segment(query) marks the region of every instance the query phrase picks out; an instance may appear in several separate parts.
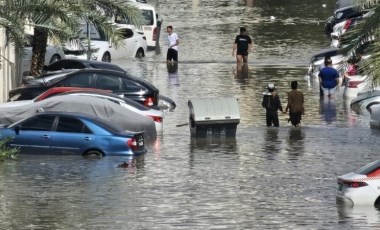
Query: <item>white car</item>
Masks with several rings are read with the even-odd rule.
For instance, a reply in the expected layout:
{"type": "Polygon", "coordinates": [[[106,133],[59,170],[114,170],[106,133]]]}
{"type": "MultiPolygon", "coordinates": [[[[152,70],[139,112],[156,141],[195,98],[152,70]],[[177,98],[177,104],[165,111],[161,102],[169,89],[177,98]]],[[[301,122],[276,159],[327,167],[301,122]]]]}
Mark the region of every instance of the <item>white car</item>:
{"type": "Polygon", "coordinates": [[[346,59],[347,58],[343,55],[339,54],[338,49],[339,48],[334,47],[330,47],[330,48],[322,50],[318,52],[313,55],[312,56],[309,63],[309,67],[308,74],[310,77],[314,77],[318,78],[319,71],[324,67],[324,61],[326,56],[330,57],[333,63],[333,68],[337,69],[338,71],[343,68],[343,63],[346,59]]]}
{"type": "MultiPolygon", "coordinates": [[[[147,46],[146,37],[141,33],[134,30],[132,26],[125,25],[123,26],[119,26],[118,30],[122,33],[123,39],[122,43],[120,47],[116,47],[110,44],[110,42],[105,39],[105,36],[98,32],[94,26],[89,26],[90,30],[90,39],[91,37],[90,47],[84,42],[75,42],[67,43],[64,47],[64,52],[67,58],[82,59],[88,59],[87,54],[90,49],[90,59],[99,61],[110,62],[114,59],[137,57],[137,58],[141,58],[145,56],[147,50],[147,46]]],[[[82,35],[85,37],[87,36],[87,26],[83,25],[82,35]]]]}
{"type": "MultiPolygon", "coordinates": [[[[147,1],[142,1],[130,0],[130,5],[135,7],[139,9],[141,13],[141,27],[137,28],[137,29],[142,31],[146,37],[147,41],[147,44],[149,48],[154,48],[156,44],[156,41],[160,40],[159,39],[159,32],[160,26],[162,22],[158,20],[158,15],[157,15],[154,7],[146,2],[147,1]]],[[[115,23],[123,25],[131,25],[131,24],[128,20],[128,19],[117,17],[115,19],[115,23]]]]}
{"type": "Polygon", "coordinates": [[[337,201],[354,205],[374,205],[379,203],[380,199],[380,160],[377,160],[355,171],[338,177],[337,180],[338,186],[336,195],[337,201]]]}
{"type": "Polygon", "coordinates": [[[363,93],[357,94],[359,95],[355,98],[351,100],[351,108],[355,110],[356,111],[369,111],[369,109],[372,105],[376,104],[380,104],[380,89],[376,89],[378,90],[371,90],[363,93]]]}
{"type": "MultiPolygon", "coordinates": [[[[25,76],[29,75],[30,71],[32,56],[33,52],[32,51],[32,45],[33,35],[27,34],[26,33],[27,42],[24,46],[23,48],[22,61],[22,72],[23,76],[25,76]]],[[[45,60],[44,65],[48,65],[66,57],[61,47],[57,46],[48,45],[46,48],[45,60]]]]}
{"type": "Polygon", "coordinates": [[[380,128],[380,104],[375,104],[371,106],[368,109],[370,113],[370,121],[369,123],[371,128],[380,128]]]}
{"type": "Polygon", "coordinates": [[[343,96],[345,98],[355,98],[359,95],[358,94],[366,92],[372,89],[372,85],[367,78],[367,75],[355,75],[351,76],[348,76],[348,79],[344,85],[343,96]]]}

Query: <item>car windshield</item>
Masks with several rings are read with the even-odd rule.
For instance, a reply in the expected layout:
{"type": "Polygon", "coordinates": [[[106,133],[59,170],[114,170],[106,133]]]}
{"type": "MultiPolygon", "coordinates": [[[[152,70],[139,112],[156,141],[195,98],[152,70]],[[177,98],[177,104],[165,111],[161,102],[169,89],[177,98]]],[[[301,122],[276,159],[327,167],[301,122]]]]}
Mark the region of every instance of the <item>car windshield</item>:
{"type": "Polygon", "coordinates": [[[355,171],[354,172],[354,173],[364,175],[366,175],[370,173],[379,168],[380,168],[380,160],[377,160],[367,165],[362,167],[359,169],[355,171]]]}

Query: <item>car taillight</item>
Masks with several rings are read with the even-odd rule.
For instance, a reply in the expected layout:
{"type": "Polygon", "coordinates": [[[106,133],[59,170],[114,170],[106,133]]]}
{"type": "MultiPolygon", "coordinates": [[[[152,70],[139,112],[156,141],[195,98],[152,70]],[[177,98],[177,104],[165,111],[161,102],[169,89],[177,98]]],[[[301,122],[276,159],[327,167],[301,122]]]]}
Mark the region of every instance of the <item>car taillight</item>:
{"type": "Polygon", "coordinates": [[[163,120],[163,118],[159,116],[148,115],[150,116],[148,117],[150,117],[156,122],[162,122],[163,120]]]}
{"type": "Polygon", "coordinates": [[[156,41],[157,37],[157,28],[156,26],[153,30],[153,41],[156,41]]]}
{"type": "Polygon", "coordinates": [[[152,107],[154,105],[154,101],[153,97],[148,97],[148,98],[144,100],[144,105],[148,107],[152,107]]]}
{"type": "Polygon", "coordinates": [[[139,149],[138,148],[138,144],[137,140],[133,137],[127,141],[127,145],[130,149],[135,150],[139,149]]]}
{"type": "Polygon", "coordinates": [[[369,185],[365,182],[348,181],[341,181],[341,183],[342,183],[348,187],[353,188],[357,188],[367,186],[369,185]]]}
{"type": "Polygon", "coordinates": [[[349,81],[347,85],[347,87],[352,88],[358,88],[358,85],[364,82],[365,81],[349,81]]]}
{"type": "Polygon", "coordinates": [[[353,19],[348,19],[345,24],[343,28],[346,30],[348,29],[351,24],[352,20],[353,19]]]}

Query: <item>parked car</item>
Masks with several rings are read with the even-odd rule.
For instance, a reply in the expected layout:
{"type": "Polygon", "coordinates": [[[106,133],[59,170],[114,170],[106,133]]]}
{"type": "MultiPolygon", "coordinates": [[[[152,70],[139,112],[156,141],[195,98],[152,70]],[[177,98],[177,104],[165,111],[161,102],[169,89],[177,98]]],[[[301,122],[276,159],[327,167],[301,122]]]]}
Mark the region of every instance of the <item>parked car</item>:
{"type": "Polygon", "coordinates": [[[335,10],[333,16],[329,17],[326,21],[324,28],[326,33],[329,34],[332,32],[335,25],[349,18],[360,16],[361,16],[369,11],[363,10],[355,5],[349,5],[335,10]]]}
{"type": "Polygon", "coordinates": [[[345,56],[339,53],[339,49],[336,47],[329,47],[313,54],[310,60],[309,64],[308,75],[311,77],[318,77],[318,72],[319,74],[320,69],[324,67],[324,63],[325,57],[330,57],[333,62],[333,68],[339,70],[341,69],[343,65],[343,61],[346,59],[345,56]]]}
{"type": "MultiPolygon", "coordinates": [[[[356,27],[361,21],[367,17],[368,16],[365,16],[370,13],[365,14],[365,15],[351,18],[349,18],[335,25],[332,33],[331,34],[331,40],[332,38],[331,46],[339,47],[340,45],[340,39],[343,34],[348,30],[356,27]]],[[[373,13],[372,10],[371,13],[373,13]]]]}
{"type": "Polygon", "coordinates": [[[127,109],[113,102],[99,98],[87,96],[65,95],[58,95],[33,103],[21,106],[11,107],[5,107],[1,108],[0,119],[1,124],[9,125],[42,111],[48,111],[75,112],[98,116],[104,119],[111,120],[116,125],[124,130],[135,131],[144,131],[146,139],[153,140],[156,138],[157,134],[154,121],[148,117],[127,109]]]}
{"type": "Polygon", "coordinates": [[[126,70],[115,64],[108,63],[99,61],[83,59],[67,59],[69,58],[60,60],[46,66],[44,66],[43,71],[44,73],[49,72],[58,71],[66,69],[79,69],[88,68],[105,69],[118,71],[126,73],[126,70]]]}
{"type": "Polygon", "coordinates": [[[114,93],[134,100],[148,107],[157,106],[159,98],[159,90],[153,85],[147,81],[141,78],[133,77],[127,74],[116,71],[100,69],[81,69],[79,70],[64,70],[41,75],[33,79],[27,80],[25,86],[13,89],[9,93],[8,101],[25,100],[29,100],[34,98],[43,92],[54,87],[76,87],[93,88],[106,90],[110,90],[114,93]]]}
{"type": "Polygon", "coordinates": [[[370,121],[369,123],[371,128],[380,128],[380,104],[372,104],[368,109],[370,113],[370,121]]]}
{"type": "Polygon", "coordinates": [[[113,102],[127,109],[150,118],[154,121],[157,133],[157,134],[161,134],[163,130],[163,121],[164,115],[162,111],[154,109],[152,109],[141,104],[128,98],[124,98],[118,95],[112,93],[104,92],[99,92],[95,91],[91,92],[90,90],[83,91],[77,90],[73,90],[71,91],[65,92],[58,95],[68,95],[87,96],[105,99],[113,102]]]}
{"type": "MultiPolygon", "coordinates": [[[[118,47],[109,43],[111,42],[107,40],[104,34],[100,33],[93,25],[90,25],[91,30],[90,37],[91,40],[90,45],[90,59],[100,61],[107,62],[111,62],[112,59],[117,59],[129,57],[134,57],[141,58],[145,56],[147,48],[146,38],[143,34],[136,31],[133,26],[127,25],[120,26],[118,29],[121,34],[123,38],[122,44],[118,47]]],[[[64,48],[64,52],[67,58],[88,59],[87,55],[89,48],[84,42],[77,41],[65,44],[64,48]]],[[[83,25],[82,35],[86,38],[87,32],[87,26],[83,25]]]]}
{"type": "MultiPolygon", "coordinates": [[[[162,24],[162,20],[160,21],[158,20],[158,16],[156,12],[154,7],[150,4],[133,1],[131,1],[130,5],[135,7],[139,9],[141,13],[141,26],[136,28],[139,32],[140,29],[144,34],[147,40],[147,46],[150,48],[154,48],[156,44],[156,41],[159,41],[159,33],[160,25],[162,24]]],[[[120,25],[129,25],[133,24],[126,18],[123,18],[119,16],[116,16],[114,22],[120,25]]]]}
{"type": "Polygon", "coordinates": [[[380,160],[377,160],[355,171],[338,177],[337,181],[338,185],[336,197],[338,202],[341,202],[356,205],[375,205],[379,204],[380,200],[380,160]]]}
{"type": "Polygon", "coordinates": [[[351,108],[356,111],[358,112],[363,110],[368,111],[371,106],[375,104],[380,104],[380,90],[378,89],[376,90],[372,90],[362,93],[358,94],[358,96],[351,101],[351,108]]]}
{"type": "MultiPolygon", "coordinates": [[[[22,72],[23,76],[26,76],[30,74],[30,70],[32,57],[33,52],[32,51],[33,35],[27,34],[26,35],[27,43],[25,44],[23,48],[22,61],[22,72]]],[[[65,58],[65,55],[61,47],[57,46],[47,45],[46,49],[45,58],[44,64],[47,65],[53,63],[57,61],[65,58]]]]}
{"type": "Polygon", "coordinates": [[[125,156],[146,153],[143,132],[128,132],[117,127],[110,122],[95,116],[77,113],[57,112],[44,112],[39,113],[8,126],[0,128],[0,139],[10,138],[9,146],[20,148],[20,153],[35,154],[76,154],[86,156],[94,155],[98,157],[109,156],[125,156]]]}
{"type": "Polygon", "coordinates": [[[368,75],[356,75],[352,76],[348,76],[347,78],[348,78],[346,82],[343,86],[345,86],[343,92],[343,97],[348,98],[356,98],[359,94],[367,92],[374,89],[371,82],[370,81],[367,76],[368,75]]]}

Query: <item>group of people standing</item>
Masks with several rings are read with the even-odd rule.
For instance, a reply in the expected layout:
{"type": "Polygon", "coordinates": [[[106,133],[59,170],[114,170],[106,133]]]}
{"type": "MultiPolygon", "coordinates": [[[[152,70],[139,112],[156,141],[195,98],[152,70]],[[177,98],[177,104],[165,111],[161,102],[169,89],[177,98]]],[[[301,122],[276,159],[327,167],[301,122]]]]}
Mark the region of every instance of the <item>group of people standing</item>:
{"type": "MultiPolygon", "coordinates": [[[[279,127],[278,110],[285,114],[289,113],[289,118],[288,122],[291,122],[293,126],[298,126],[301,122],[302,115],[304,114],[304,96],[302,92],[298,90],[298,81],[291,81],[291,91],[288,92],[288,102],[284,111],[283,109],[279,97],[275,90],[275,84],[268,84],[267,88],[268,92],[263,97],[262,105],[266,110],[266,126],[272,126],[279,127]]],[[[237,63],[244,63],[244,64],[248,62],[248,55],[252,48],[252,40],[247,33],[246,28],[242,27],[240,29],[240,34],[236,36],[235,40],[233,44],[232,56],[236,56],[237,63]]],[[[178,62],[178,51],[179,39],[177,34],[173,32],[173,26],[167,26],[168,39],[167,63],[178,62]]]]}

